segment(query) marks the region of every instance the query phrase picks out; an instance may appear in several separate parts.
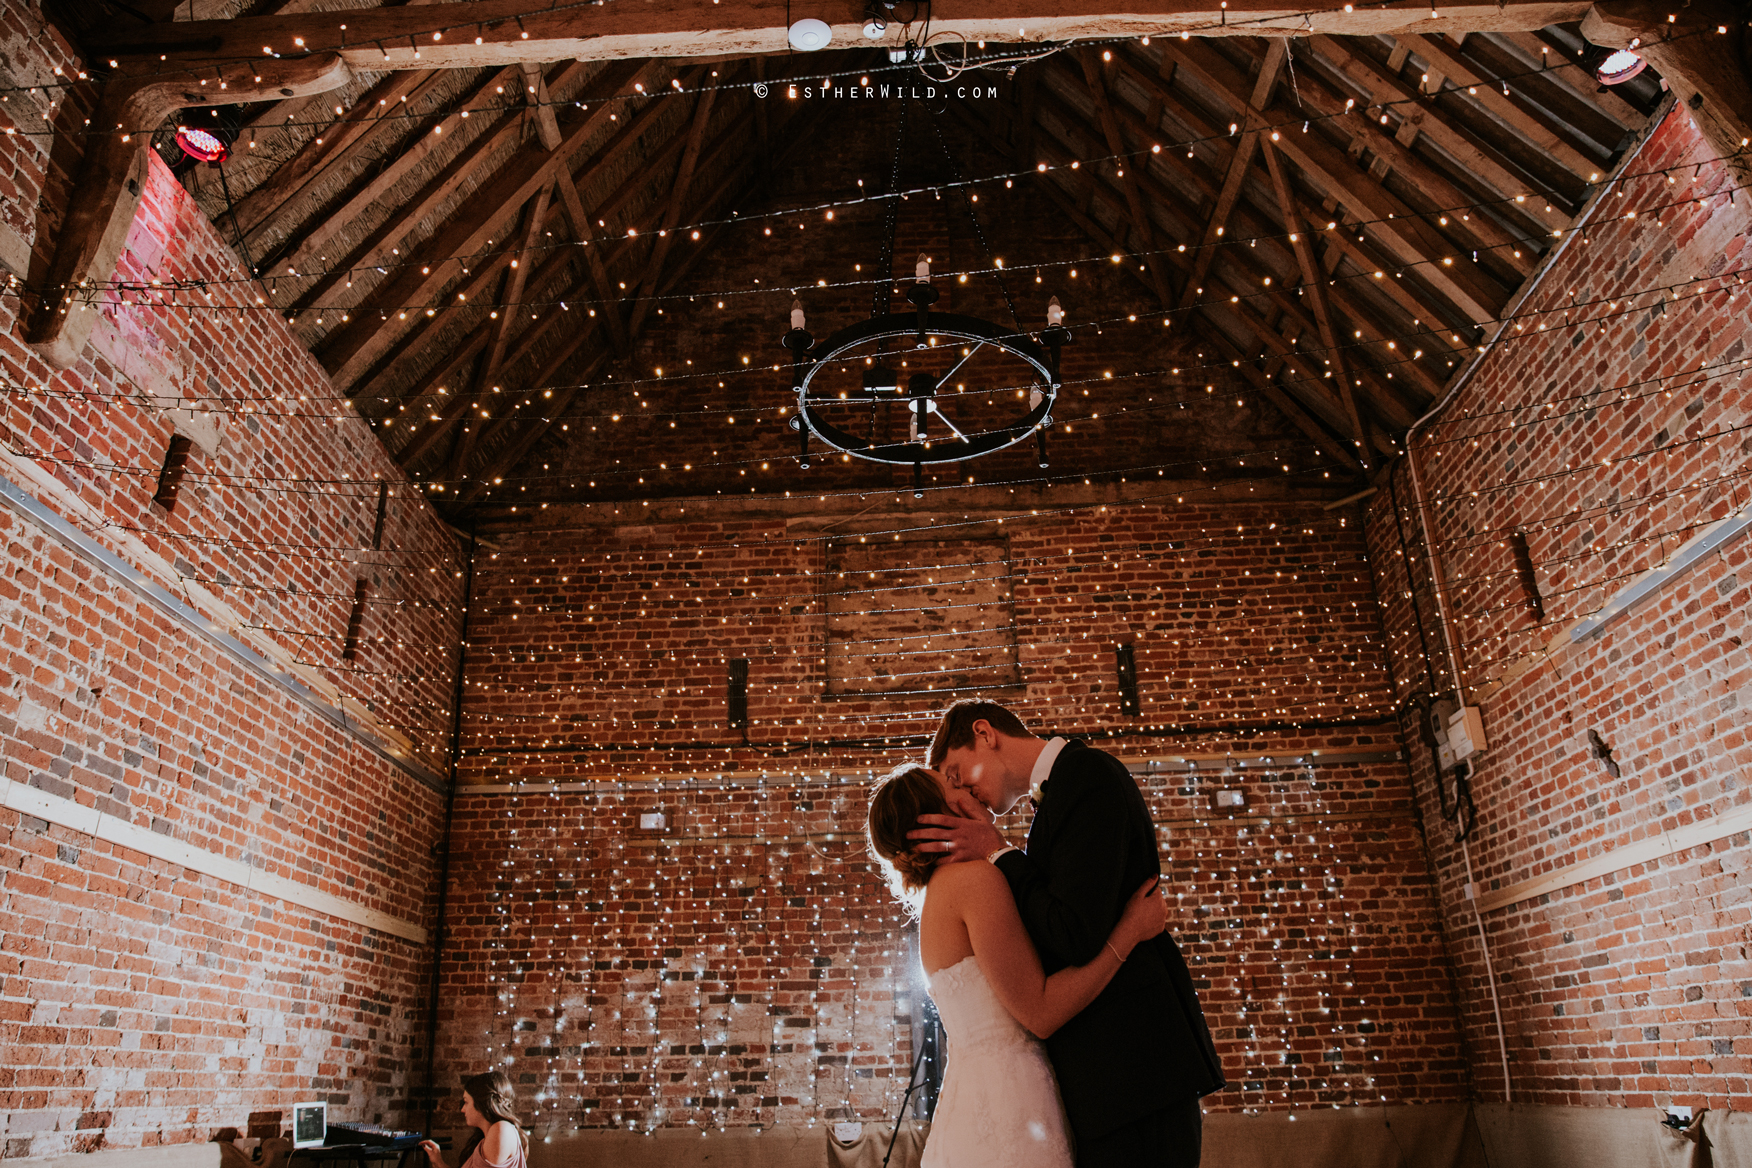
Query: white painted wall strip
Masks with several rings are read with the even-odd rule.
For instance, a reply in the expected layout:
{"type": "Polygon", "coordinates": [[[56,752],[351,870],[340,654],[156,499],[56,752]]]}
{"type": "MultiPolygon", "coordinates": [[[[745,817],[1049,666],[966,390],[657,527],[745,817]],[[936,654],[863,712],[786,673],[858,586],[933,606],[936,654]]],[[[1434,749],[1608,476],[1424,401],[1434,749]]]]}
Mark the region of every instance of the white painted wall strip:
{"type": "Polygon", "coordinates": [[[1747,802],[1710,817],[1628,844],[1538,877],[1479,897],[1478,907],[1481,912],[1488,912],[1650,861],[1674,857],[1680,853],[1752,829],[1752,802],[1747,802]]]}
{"type": "Polygon", "coordinates": [[[170,836],[163,835],[67,799],[9,779],[0,779],[0,805],[98,839],[231,883],[244,889],[423,945],[428,939],[428,931],[418,924],[253,867],[170,836]]]}

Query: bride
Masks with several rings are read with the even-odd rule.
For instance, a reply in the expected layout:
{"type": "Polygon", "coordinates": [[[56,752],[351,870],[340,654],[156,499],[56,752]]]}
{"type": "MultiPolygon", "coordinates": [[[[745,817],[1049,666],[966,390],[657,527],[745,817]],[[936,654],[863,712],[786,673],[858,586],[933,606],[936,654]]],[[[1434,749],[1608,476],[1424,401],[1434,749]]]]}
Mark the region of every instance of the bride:
{"type": "Polygon", "coordinates": [[[918,916],[921,965],[950,1041],[950,1059],[920,1168],[1071,1168],[1073,1161],[1065,1115],[1052,1070],[1041,1042],[1095,999],[1137,943],[1159,935],[1166,927],[1166,904],[1153,894],[1157,881],[1149,880],[1133,894],[1101,953],[1091,962],[1046,976],[1019,916],[1005,877],[990,863],[941,864],[941,853],[920,852],[907,834],[924,814],[953,814],[990,819],[992,814],[931,770],[907,763],[881,780],[872,793],[868,818],[868,841],[897,895],[918,916]]]}

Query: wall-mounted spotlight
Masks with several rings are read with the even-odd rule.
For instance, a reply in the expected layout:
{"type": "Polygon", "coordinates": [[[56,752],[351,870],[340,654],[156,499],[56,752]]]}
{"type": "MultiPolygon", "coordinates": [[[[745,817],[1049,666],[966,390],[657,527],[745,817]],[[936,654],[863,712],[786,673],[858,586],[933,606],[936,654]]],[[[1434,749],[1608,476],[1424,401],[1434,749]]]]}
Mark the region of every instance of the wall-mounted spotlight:
{"type": "Polygon", "coordinates": [[[1639,75],[1647,65],[1646,59],[1627,48],[1611,52],[1596,69],[1596,77],[1602,84],[1610,86],[1624,83],[1639,75]]]}
{"type": "Polygon", "coordinates": [[[177,144],[187,156],[202,162],[221,162],[229,155],[229,143],[208,130],[198,127],[185,125],[177,127],[176,136],[177,144]]]}

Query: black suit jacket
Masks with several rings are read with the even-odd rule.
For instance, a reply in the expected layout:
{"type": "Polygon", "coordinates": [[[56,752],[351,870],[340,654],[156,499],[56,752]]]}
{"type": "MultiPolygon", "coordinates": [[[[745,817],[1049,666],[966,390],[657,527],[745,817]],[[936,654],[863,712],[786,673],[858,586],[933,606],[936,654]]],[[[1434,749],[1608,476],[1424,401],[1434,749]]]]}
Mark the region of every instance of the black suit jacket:
{"type": "MultiPolygon", "coordinates": [[[[1025,852],[1009,852],[998,860],[1046,972],[1091,961],[1099,954],[1133,890],[1160,870],[1155,829],[1140,789],[1124,765],[1112,756],[1073,739],[1061,751],[1043,787],[1025,852]]],[[[1173,938],[1166,933],[1137,947],[1096,1000],[1046,1040],[1069,1120],[1080,1141],[1103,1136],[1162,1108],[1221,1089],[1227,1084],[1185,962],[1173,938]]]]}

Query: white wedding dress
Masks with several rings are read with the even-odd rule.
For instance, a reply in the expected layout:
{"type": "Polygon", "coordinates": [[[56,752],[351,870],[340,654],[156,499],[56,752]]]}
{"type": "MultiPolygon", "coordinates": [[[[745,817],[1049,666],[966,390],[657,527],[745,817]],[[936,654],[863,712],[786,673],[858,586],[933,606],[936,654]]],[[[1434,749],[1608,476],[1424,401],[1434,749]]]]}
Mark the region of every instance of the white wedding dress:
{"type": "Polygon", "coordinates": [[[1073,1162],[1065,1114],[1055,1078],[1043,1046],[1003,1007],[973,956],[928,976],[928,987],[948,1036],[947,1067],[919,1168],[1071,1168],[1073,1162]]]}

